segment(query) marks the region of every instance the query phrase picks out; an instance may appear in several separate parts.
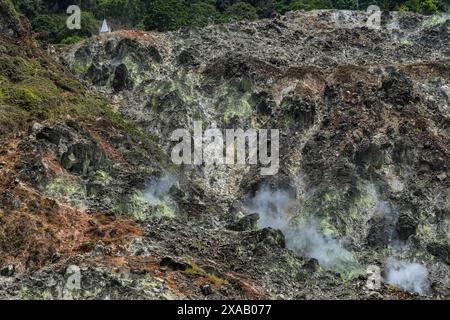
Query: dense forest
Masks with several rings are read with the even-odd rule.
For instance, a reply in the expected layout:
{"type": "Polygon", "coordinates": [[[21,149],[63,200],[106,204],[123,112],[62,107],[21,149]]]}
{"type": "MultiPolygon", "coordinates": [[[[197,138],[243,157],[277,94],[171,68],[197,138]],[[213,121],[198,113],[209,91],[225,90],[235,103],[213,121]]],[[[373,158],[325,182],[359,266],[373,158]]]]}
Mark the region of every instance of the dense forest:
{"type": "Polygon", "coordinates": [[[282,14],[290,10],[341,9],[364,10],[371,4],[377,5],[383,10],[413,11],[424,14],[433,14],[439,12],[449,12],[450,0],[288,0],[61,0],[14,0],[17,9],[23,14],[29,18],[34,31],[41,34],[46,41],[54,43],[71,43],[98,32],[100,21],[105,18],[113,22],[116,27],[123,27],[162,31],[175,30],[185,25],[204,26],[211,22],[220,23],[232,20],[266,18],[277,12],[282,14]],[[70,30],[64,27],[67,18],[66,9],[73,4],[79,5],[82,10],[82,30],[70,30]]]}

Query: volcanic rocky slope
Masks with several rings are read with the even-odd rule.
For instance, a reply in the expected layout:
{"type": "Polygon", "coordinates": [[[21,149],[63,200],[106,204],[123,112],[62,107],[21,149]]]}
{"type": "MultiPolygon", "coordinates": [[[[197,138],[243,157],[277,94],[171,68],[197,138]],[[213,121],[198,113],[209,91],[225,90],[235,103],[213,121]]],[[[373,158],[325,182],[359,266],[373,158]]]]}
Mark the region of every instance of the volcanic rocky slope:
{"type": "Polygon", "coordinates": [[[109,298],[114,299],[238,298],[251,299],[367,299],[449,298],[450,294],[450,191],[449,187],[450,53],[450,21],[444,16],[427,17],[409,14],[383,13],[379,30],[368,27],[366,13],[345,11],[296,12],[266,20],[209,26],[203,29],[187,28],[171,33],[149,33],[138,31],[120,31],[95,37],[68,48],[48,49],[61,54],[57,63],[33,42],[26,26],[7,1],[0,1],[1,21],[0,95],[2,142],[0,146],[0,298],[73,299],[109,298]],[[195,121],[202,121],[203,129],[214,127],[225,129],[274,128],[280,130],[280,170],[276,176],[261,176],[259,166],[191,165],[174,166],[169,157],[173,144],[169,138],[174,129],[192,129],[195,121]],[[424,266],[427,274],[393,279],[390,271],[392,260],[424,266]],[[382,270],[383,282],[379,288],[368,288],[365,269],[373,264],[382,270]],[[404,278],[418,286],[401,283],[404,278]]]}

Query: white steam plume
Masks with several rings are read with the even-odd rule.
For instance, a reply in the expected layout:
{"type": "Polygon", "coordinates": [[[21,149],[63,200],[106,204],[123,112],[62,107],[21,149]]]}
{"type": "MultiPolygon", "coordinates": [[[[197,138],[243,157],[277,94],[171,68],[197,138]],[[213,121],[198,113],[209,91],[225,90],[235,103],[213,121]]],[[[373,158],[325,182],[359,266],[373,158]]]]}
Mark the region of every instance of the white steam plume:
{"type": "Polygon", "coordinates": [[[344,273],[352,271],[359,268],[356,260],[351,253],[344,248],[341,242],[329,236],[320,233],[317,221],[312,217],[305,225],[295,229],[291,228],[285,231],[288,247],[289,247],[300,255],[317,259],[322,267],[326,269],[344,273]]]}
{"type": "Polygon", "coordinates": [[[248,201],[247,211],[251,213],[255,212],[260,214],[259,227],[271,227],[283,231],[288,227],[290,218],[288,216],[294,204],[294,200],[287,191],[281,190],[270,190],[269,187],[265,186],[256,192],[255,196],[248,201]]]}
{"type": "Polygon", "coordinates": [[[304,224],[300,226],[294,225],[290,223],[292,216],[295,212],[295,207],[296,199],[288,192],[284,190],[272,190],[265,186],[256,192],[255,196],[248,200],[247,211],[251,213],[256,212],[260,214],[259,227],[271,227],[282,231],[285,236],[287,247],[302,256],[317,259],[323,268],[340,272],[349,272],[354,270],[359,267],[353,255],[343,247],[339,241],[330,237],[320,233],[316,219],[311,218],[304,224]]]}
{"type": "Polygon", "coordinates": [[[157,206],[163,204],[167,199],[168,194],[172,186],[176,184],[177,180],[175,176],[170,174],[165,174],[160,178],[156,180],[151,182],[147,187],[144,193],[145,198],[153,205],[157,206]]]}
{"type": "Polygon", "coordinates": [[[428,272],[427,268],[423,265],[418,263],[413,263],[406,261],[398,260],[394,258],[390,258],[387,263],[386,282],[406,291],[413,292],[417,293],[422,295],[427,293],[429,289],[428,272]]]}

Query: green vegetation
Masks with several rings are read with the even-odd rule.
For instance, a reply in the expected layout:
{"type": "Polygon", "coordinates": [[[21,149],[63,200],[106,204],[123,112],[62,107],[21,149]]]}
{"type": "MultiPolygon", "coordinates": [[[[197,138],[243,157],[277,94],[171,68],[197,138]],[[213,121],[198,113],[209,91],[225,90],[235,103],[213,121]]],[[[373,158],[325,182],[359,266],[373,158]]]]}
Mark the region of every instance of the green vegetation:
{"type": "MultiPolygon", "coordinates": [[[[157,143],[156,139],[152,136],[139,130],[112,111],[104,99],[92,94],[86,93],[79,81],[53,64],[45,56],[43,52],[36,50],[36,57],[32,58],[25,56],[22,47],[18,48],[11,46],[11,55],[4,54],[0,58],[0,138],[28,127],[27,123],[46,121],[55,121],[63,119],[69,115],[72,117],[85,118],[106,117],[116,126],[125,131],[143,143],[143,148],[151,151],[155,158],[159,160],[164,159],[165,155],[157,143]]],[[[0,10],[12,10],[12,13],[8,13],[7,17],[13,17],[15,13],[13,8],[6,6],[10,1],[0,2],[0,10]]],[[[69,38],[67,42],[74,41],[69,38]]]]}
{"type": "Polygon", "coordinates": [[[45,63],[36,59],[28,59],[21,57],[1,56],[0,64],[0,137],[27,127],[26,123],[47,120],[54,121],[64,118],[68,115],[81,118],[103,116],[109,119],[114,125],[123,130],[142,142],[145,149],[151,150],[157,160],[164,159],[165,155],[157,143],[156,138],[136,128],[111,110],[105,100],[94,95],[85,93],[80,83],[72,77],[62,72],[45,67],[45,63]]]}
{"type": "MultiPolygon", "coordinates": [[[[51,62],[42,51],[34,46],[32,42],[25,39],[18,44],[8,42],[4,43],[0,37],[0,46],[8,47],[8,51],[0,57],[0,137],[13,133],[18,130],[28,128],[27,123],[47,120],[52,121],[63,118],[69,115],[77,117],[100,116],[104,114],[107,106],[104,100],[84,92],[83,88],[79,81],[51,62]]],[[[10,26],[18,31],[21,25],[16,12],[10,1],[0,0],[0,11],[2,18],[11,20],[10,26]]]]}
{"type": "Polygon", "coordinates": [[[254,20],[258,18],[258,15],[255,7],[248,3],[242,2],[236,2],[228,7],[224,12],[226,19],[234,19],[239,20],[243,19],[254,20]]]}
{"type": "Polygon", "coordinates": [[[26,59],[21,57],[1,56],[0,63],[0,136],[24,127],[26,121],[56,120],[69,114],[73,116],[100,115],[104,114],[107,107],[105,101],[92,95],[84,94],[80,83],[70,76],[58,71],[46,67],[46,63],[37,59],[26,59]]]}
{"type": "Polygon", "coordinates": [[[47,13],[38,15],[34,17],[30,17],[30,21],[33,31],[40,33],[42,38],[54,43],[70,43],[77,39],[81,40],[82,37],[89,37],[98,32],[100,22],[95,18],[91,12],[81,12],[81,30],[71,30],[66,27],[66,20],[68,16],[59,14],[51,13],[47,14],[47,13]]]}
{"type": "Polygon", "coordinates": [[[114,26],[161,31],[175,30],[187,25],[198,26],[204,26],[211,22],[220,23],[234,20],[266,18],[277,12],[282,14],[292,10],[334,9],[345,9],[364,10],[370,5],[377,5],[384,10],[412,11],[425,14],[433,14],[437,12],[449,12],[450,5],[448,0],[290,0],[87,0],[67,1],[45,0],[12,0],[19,11],[30,19],[34,31],[41,33],[42,37],[52,43],[70,44],[83,38],[97,33],[101,21],[105,18],[112,22],[114,26]],[[65,27],[65,22],[67,17],[66,10],[68,6],[74,4],[79,5],[82,10],[82,30],[70,30],[65,27]]]}
{"type": "Polygon", "coordinates": [[[62,44],[70,45],[78,42],[82,40],[82,38],[80,36],[76,35],[72,36],[70,36],[65,38],[61,41],[61,45],[62,44]]]}
{"type": "Polygon", "coordinates": [[[84,197],[86,193],[85,187],[79,181],[71,179],[65,176],[60,176],[49,182],[47,186],[46,185],[46,190],[48,193],[56,198],[63,198],[65,197],[72,198],[76,195],[84,197]]]}
{"type": "Polygon", "coordinates": [[[190,24],[188,19],[189,13],[187,8],[182,0],[155,0],[151,1],[150,8],[149,12],[145,15],[143,19],[143,23],[144,27],[148,30],[167,31],[177,29],[184,25],[190,24]]]}
{"type": "Polygon", "coordinates": [[[169,197],[160,203],[156,203],[143,192],[138,190],[137,190],[131,194],[127,197],[127,200],[119,204],[115,211],[119,214],[125,214],[133,217],[137,221],[144,221],[148,218],[153,217],[174,218],[176,215],[173,202],[169,197]]]}
{"type": "Polygon", "coordinates": [[[221,275],[213,274],[216,273],[211,270],[207,270],[188,260],[186,260],[186,262],[190,267],[183,272],[188,276],[204,278],[207,282],[211,283],[214,287],[219,287],[223,285],[227,285],[229,284],[228,280],[224,279],[223,279],[219,276],[221,275]]]}

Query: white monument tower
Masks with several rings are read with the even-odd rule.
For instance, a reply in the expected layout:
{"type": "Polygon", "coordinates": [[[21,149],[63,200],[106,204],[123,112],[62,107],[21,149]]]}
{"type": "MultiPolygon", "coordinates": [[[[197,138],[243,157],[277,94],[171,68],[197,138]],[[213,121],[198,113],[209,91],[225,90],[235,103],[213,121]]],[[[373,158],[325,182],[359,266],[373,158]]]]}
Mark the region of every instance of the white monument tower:
{"type": "Polygon", "coordinates": [[[99,31],[100,34],[105,33],[109,33],[111,32],[111,28],[108,25],[106,19],[104,19],[101,27],[99,31]]]}

